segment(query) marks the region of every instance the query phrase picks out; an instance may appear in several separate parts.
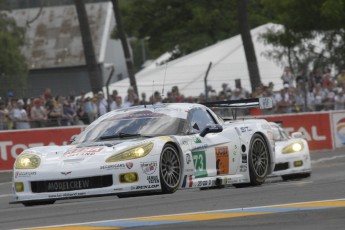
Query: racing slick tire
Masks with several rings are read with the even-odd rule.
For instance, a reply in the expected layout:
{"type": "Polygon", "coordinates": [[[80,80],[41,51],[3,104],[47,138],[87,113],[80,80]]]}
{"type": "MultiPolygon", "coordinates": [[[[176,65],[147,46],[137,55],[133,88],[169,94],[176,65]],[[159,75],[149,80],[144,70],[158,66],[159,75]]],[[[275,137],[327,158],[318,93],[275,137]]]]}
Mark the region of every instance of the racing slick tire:
{"type": "Polygon", "coordinates": [[[162,189],[162,193],[174,193],[178,188],[181,180],[182,174],[182,169],[180,157],[178,150],[171,144],[166,144],[163,149],[160,158],[160,169],[160,180],[162,189]]]}
{"type": "Polygon", "coordinates": [[[266,142],[264,138],[259,134],[254,134],[251,140],[248,156],[248,163],[250,178],[250,183],[240,184],[234,184],[233,186],[237,188],[240,188],[250,186],[257,186],[263,184],[266,179],[269,170],[270,158],[269,150],[266,142]]]}
{"type": "Polygon", "coordinates": [[[45,201],[32,201],[22,202],[23,205],[29,207],[29,206],[44,205],[54,204],[55,202],[55,200],[49,200],[45,201]]]}
{"type": "Polygon", "coordinates": [[[284,181],[291,180],[300,179],[307,178],[311,176],[311,173],[301,173],[297,174],[285,175],[281,176],[283,180],[284,181]]]}

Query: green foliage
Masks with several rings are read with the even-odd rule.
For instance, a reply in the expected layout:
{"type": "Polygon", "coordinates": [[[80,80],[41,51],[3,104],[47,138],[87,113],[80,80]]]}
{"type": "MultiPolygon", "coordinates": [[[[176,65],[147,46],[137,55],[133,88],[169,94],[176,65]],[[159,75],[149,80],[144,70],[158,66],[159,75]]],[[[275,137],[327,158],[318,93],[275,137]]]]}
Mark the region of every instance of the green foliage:
{"type": "Polygon", "coordinates": [[[289,65],[297,71],[302,68],[306,68],[308,65],[313,64],[315,69],[321,69],[326,66],[330,66],[334,65],[338,70],[345,68],[345,48],[344,43],[345,33],[344,29],[345,21],[345,0],[282,0],[278,1],[274,0],[261,0],[262,4],[265,5],[265,10],[273,15],[274,22],[284,26],[283,30],[266,33],[263,37],[267,42],[279,48],[272,52],[269,51],[266,53],[276,60],[283,60],[282,57],[288,57],[289,65]]]}
{"type": "Polygon", "coordinates": [[[149,37],[148,43],[150,50],[156,53],[163,53],[167,51],[174,51],[177,47],[181,55],[186,54],[212,44],[229,37],[237,31],[236,16],[234,13],[236,9],[233,1],[229,0],[223,1],[209,1],[203,0],[195,1],[173,0],[162,1],[156,0],[137,0],[122,8],[124,22],[127,33],[132,37],[142,38],[149,37]]]}
{"type": "Polygon", "coordinates": [[[18,97],[22,97],[25,93],[27,74],[28,70],[25,58],[20,52],[20,48],[24,43],[24,34],[25,30],[23,28],[17,27],[15,21],[9,17],[6,11],[3,11],[3,5],[1,0],[0,1],[0,67],[0,96],[4,97],[10,91],[14,93],[18,97]]]}
{"type": "MultiPolygon", "coordinates": [[[[270,22],[284,25],[281,30],[265,34],[262,38],[267,42],[275,46],[274,50],[267,51],[266,55],[285,65],[291,65],[296,71],[317,62],[316,68],[333,65],[339,69],[345,68],[345,49],[344,45],[345,37],[344,27],[345,23],[345,0],[249,0],[248,5],[249,24],[251,28],[270,22]],[[312,41],[317,37],[317,42],[312,41]]],[[[238,34],[238,24],[236,14],[236,0],[230,0],[214,1],[204,0],[121,0],[120,5],[126,32],[131,37],[136,37],[138,42],[143,38],[149,37],[148,44],[147,56],[154,58],[159,54],[169,51],[178,50],[174,58],[187,54],[238,34]]],[[[141,55],[140,43],[136,43],[136,47],[134,51],[134,56],[141,55]]],[[[140,61],[142,58],[134,58],[140,61]]]]}
{"type": "MultiPolygon", "coordinates": [[[[146,42],[148,49],[147,53],[149,57],[154,58],[163,53],[168,52],[174,52],[173,59],[200,49],[213,44],[217,42],[238,34],[237,12],[236,1],[232,0],[213,1],[205,0],[163,0],[122,0],[120,5],[126,32],[130,37],[135,37],[139,41],[143,38],[149,38],[146,42]]],[[[268,17],[261,13],[263,10],[263,6],[260,1],[250,1],[250,26],[255,27],[268,21],[268,17]]],[[[141,56],[141,52],[137,53],[134,50],[134,56],[139,55],[141,56]]],[[[112,37],[116,37],[116,32],[114,32],[112,37]]]]}

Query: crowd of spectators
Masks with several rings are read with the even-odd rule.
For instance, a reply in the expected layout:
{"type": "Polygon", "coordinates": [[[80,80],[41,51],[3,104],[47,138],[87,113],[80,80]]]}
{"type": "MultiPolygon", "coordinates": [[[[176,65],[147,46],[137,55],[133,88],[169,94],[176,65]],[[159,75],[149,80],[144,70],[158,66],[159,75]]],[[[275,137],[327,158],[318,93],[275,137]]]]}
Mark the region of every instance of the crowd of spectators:
{"type": "Polygon", "coordinates": [[[51,89],[47,88],[40,97],[28,99],[18,99],[14,97],[13,93],[9,92],[5,101],[0,98],[0,130],[19,129],[62,126],[81,125],[85,125],[89,124],[102,115],[109,111],[142,104],[171,103],[181,102],[198,103],[202,103],[208,101],[216,101],[231,100],[262,97],[272,97],[274,102],[274,108],[265,112],[269,114],[331,110],[345,110],[345,70],[342,70],[340,74],[332,77],[331,70],[327,68],[323,72],[317,71],[306,74],[302,71],[295,77],[289,67],[286,67],[281,77],[283,88],[275,91],[272,81],[267,85],[260,84],[252,93],[242,88],[238,83],[235,89],[230,89],[226,83],[222,83],[222,87],[218,92],[211,87],[208,87],[207,94],[203,92],[197,97],[186,97],[179,92],[178,86],[173,86],[164,99],[158,91],[154,92],[148,99],[144,92],[139,97],[134,91],[132,87],[128,87],[127,94],[122,98],[115,89],[107,100],[103,92],[99,92],[93,97],[86,97],[84,92],[76,97],[73,95],[66,97],[59,95],[53,95],[51,89]]]}

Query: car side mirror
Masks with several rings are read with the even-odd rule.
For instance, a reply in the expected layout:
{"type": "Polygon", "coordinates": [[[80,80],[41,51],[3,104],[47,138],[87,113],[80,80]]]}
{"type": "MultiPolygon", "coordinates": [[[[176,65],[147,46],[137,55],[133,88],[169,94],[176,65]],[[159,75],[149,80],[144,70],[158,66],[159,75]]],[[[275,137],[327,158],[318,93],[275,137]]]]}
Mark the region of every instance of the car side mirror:
{"type": "Polygon", "coordinates": [[[201,137],[203,137],[207,135],[209,133],[219,133],[223,131],[223,127],[221,125],[217,124],[208,124],[210,125],[206,125],[206,126],[202,131],[200,134],[201,137]]]}
{"type": "Polygon", "coordinates": [[[77,134],[73,135],[70,139],[70,143],[73,143],[76,139],[78,135],[77,134]]]}
{"type": "Polygon", "coordinates": [[[302,138],[302,133],[300,132],[293,132],[291,135],[292,138],[302,138]]]}

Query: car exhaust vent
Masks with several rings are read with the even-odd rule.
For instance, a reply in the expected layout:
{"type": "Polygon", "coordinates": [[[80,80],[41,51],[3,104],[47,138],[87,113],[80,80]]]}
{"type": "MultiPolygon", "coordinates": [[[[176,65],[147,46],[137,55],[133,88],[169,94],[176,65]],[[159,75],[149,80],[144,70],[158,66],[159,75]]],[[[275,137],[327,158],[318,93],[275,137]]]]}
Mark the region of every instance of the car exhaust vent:
{"type": "Polygon", "coordinates": [[[62,180],[37,181],[35,181],[31,182],[31,189],[33,193],[56,192],[60,192],[90,189],[108,187],[112,185],[113,185],[113,176],[111,175],[104,175],[102,176],[88,177],[82,178],[78,178],[62,180]]]}

